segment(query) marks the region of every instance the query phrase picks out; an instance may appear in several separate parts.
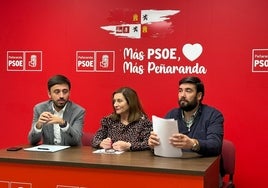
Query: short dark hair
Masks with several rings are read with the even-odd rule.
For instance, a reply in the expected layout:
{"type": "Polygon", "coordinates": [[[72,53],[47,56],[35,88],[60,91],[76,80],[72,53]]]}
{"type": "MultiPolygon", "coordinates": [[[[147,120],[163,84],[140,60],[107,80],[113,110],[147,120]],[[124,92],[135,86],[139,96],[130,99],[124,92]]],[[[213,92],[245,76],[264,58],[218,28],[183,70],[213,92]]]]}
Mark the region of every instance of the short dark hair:
{"type": "Polygon", "coordinates": [[[66,76],[62,75],[55,75],[53,76],[49,79],[47,85],[48,85],[48,89],[50,92],[51,87],[57,84],[67,84],[70,90],[71,88],[71,83],[70,81],[66,76]]]}
{"type": "Polygon", "coordinates": [[[202,98],[203,100],[205,90],[204,85],[200,78],[192,76],[188,77],[186,77],[182,78],[179,82],[179,85],[186,83],[194,84],[196,87],[197,94],[199,92],[203,93],[202,94],[202,97],[200,101],[202,101],[202,98]]]}

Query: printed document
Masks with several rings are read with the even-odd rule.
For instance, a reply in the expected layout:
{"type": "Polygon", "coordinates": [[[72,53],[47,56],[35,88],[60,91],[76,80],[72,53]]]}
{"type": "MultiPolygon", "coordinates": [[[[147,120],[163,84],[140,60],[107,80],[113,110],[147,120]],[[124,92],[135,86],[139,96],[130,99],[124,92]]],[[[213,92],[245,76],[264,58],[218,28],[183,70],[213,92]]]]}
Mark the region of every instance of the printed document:
{"type": "Polygon", "coordinates": [[[160,145],[154,147],[154,154],[158,156],[169,157],[181,157],[182,155],[182,150],[173,146],[169,143],[169,138],[170,138],[172,134],[177,133],[179,132],[177,122],[177,120],[171,119],[164,119],[153,115],[152,118],[153,127],[153,131],[157,134],[160,139],[160,145]]]}
{"type": "Polygon", "coordinates": [[[41,144],[41,145],[36,146],[28,148],[23,149],[25,150],[28,151],[32,151],[47,152],[54,152],[69,148],[70,146],[53,145],[51,145],[41,144]]]}

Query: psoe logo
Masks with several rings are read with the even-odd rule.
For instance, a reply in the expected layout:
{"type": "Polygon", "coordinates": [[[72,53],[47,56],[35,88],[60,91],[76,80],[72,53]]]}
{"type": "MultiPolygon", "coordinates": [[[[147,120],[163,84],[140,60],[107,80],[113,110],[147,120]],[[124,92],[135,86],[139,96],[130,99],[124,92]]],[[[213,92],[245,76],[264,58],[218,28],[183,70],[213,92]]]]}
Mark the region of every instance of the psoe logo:
{"type": "Polygon", "coordinates": [[[20,51],[8,51],[7,54],[7,71],[24,71],[25,60],[24,56],[24,52],[20,51]]]}
{"type": "Polygon", "coordinates": [[[77,51],[76,54],[76,71],[79,72],[114,72],[115,62],[115,52],[113,51],[77,51]]]}
{"type": "Polygon", "coordinates": [[[40,51],[7,51],[7,71],[42,71],[42,52],[40,51]]]}
{"type": "Polygon", "coordinates": [[[253,49],[252,52],[252,72],[268,72],[268,49],[253,49]]]}

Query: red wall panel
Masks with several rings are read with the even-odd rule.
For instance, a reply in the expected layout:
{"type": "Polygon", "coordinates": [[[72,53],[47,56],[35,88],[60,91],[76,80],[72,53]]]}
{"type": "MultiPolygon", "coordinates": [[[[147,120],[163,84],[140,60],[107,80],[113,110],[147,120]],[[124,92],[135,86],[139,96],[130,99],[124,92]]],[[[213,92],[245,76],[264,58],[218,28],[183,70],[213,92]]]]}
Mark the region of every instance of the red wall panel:
{"type": "Polygon", "coordinates": [[[136,89],[149,116],[154,114],[162,116],[170,109],[177,106],[177,84],[179,79],[191,73],[165,73],[148,72],[149,61],[159,66],[189,66],[193,67],[197,64],[205,68],[206,73],[192,73],[203,78],[206,88],[204,103],[213,105],[223,112],[225,119],[225,137],[233,141],[237,149],[237,161],[235,181],[238,187],[261,187],[262,182],[255,182],[265,178],[259,167],[267,167],[265,150],[267,123],[266,117],[268,113],[266,106],[268,102],[266,95],[268,88],[267,63],[262,66],[254,66],[253,60],[261,57],[252,57],[252,49],[261,49],[258,54],[263,55],[267,54],[268,44],[267,32],[268,28],[266,21],[268,4],[267,0],[258,0],[216,1],[212,0],[172,1],[126,1],[118,0],[112,1],[62,0],[58,1],[44,0],[36,1],[31,0],[25,1],[11,0],[0,2],[0,67],[1,99],[0,112],[2,120],[0,128],[1,140],[0,146],[5,147],[18,144],[27,143],[27,135],[31,125],[32,111],[33,105],[47,98],[46,82],[49,77],[58,73],[67,75],[72,81],[71,99],[87,108],[85,130],[94,132],[98,129],[100,119],[111,112],[111,93],[120,86],[129,86],[136,89]],[[148,32],[141,35],[139,39],[116,37],[100,27],[105,26],[133,23],[133,13],[140,15],[141,10],[179,10],[179,13],[168,16],[168,20],[151,24],[147,24],[148,32]],[[77,55],[78,51],[114,51],[114,71],[110,72],[101,71],[85,72],[77,72],[77,55]],[[41,51],[42,63],[40,71],[29,70],[15,71],[8,70],[8,54],[11,50],[26,53],[34,51],[41,51]],[[184,45],[199,43],[202,47],[202,53],[197,59],[190,61],[182,51],[184,45]],[[176,49],[176,60],[165,58],[165,52],[160,58],[147,56],[149,51],[157,48],[162,49],[176,49]],[[136,55],[124,57],[125,48],[132,48],[137,54],[144,53],[144,59],[139,59],[136,55]],[[143,72],[134,73],[136,69],[124,70],[125,62],[130,62],[138,67],[143,67],[143,72]],[[254,67],[265,71],[261,72],[253,72],[254,67]]]}

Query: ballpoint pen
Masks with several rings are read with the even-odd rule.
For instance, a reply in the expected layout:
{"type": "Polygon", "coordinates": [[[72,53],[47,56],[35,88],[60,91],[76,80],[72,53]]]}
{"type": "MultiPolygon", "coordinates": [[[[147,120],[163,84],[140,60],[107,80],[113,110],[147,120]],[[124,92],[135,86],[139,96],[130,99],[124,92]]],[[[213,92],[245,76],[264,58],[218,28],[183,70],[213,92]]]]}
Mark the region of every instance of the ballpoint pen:
{"type": "Polygon", "coordinates": [[[40,150],[49,150],[49,148],[38,147],[37,149],[40,150]]]}

